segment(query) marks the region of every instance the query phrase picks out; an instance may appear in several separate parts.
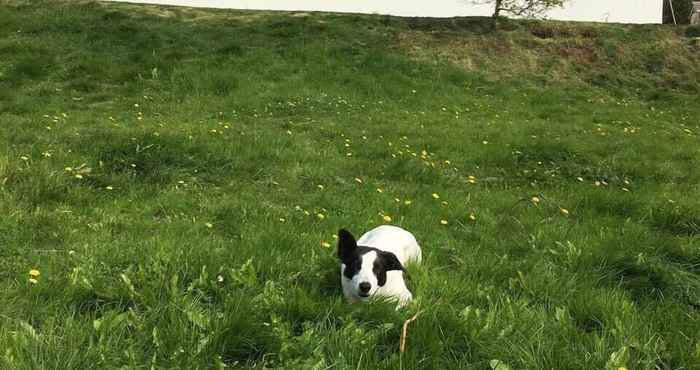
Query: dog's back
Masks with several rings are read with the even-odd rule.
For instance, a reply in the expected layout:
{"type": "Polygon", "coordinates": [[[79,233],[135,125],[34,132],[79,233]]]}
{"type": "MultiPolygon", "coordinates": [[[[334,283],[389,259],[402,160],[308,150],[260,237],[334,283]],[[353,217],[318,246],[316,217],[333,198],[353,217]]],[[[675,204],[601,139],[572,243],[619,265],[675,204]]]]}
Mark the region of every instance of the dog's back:
{"type": "Polygon", "coordinates": [[[422,255],[421,249],[417,242],[415,237],[409,232],[399,227],[390,225],[382,225],[371,230],[362,235],[357,242],[358,245],[372,247],[381,250],[393,253],[404,267],[408,263],[421,263],[422,255]]]}

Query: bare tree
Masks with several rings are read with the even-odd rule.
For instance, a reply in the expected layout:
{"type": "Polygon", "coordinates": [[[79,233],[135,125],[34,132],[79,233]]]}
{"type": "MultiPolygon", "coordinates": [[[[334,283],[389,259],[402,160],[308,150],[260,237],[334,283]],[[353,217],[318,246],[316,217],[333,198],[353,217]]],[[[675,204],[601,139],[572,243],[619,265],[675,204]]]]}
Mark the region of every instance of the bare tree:
{"type": "Polygon", "coordinates": [[[540,17],[545,11],[558,6],[562,6],[567,0],[476,0],[472,3],[479,4],[494,4],[494,10],[493,17],[498,18],[503,12],[514,16],[530,18],[540,17]]]}

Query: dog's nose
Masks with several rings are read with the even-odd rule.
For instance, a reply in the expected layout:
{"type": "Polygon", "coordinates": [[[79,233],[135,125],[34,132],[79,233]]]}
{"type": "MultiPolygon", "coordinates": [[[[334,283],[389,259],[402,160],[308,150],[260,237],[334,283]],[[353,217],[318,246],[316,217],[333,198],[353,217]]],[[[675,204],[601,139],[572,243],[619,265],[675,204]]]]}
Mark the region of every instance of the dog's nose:
{"type": "Polygon", "coordinates": [[[359,288],[361,292],[365,293],[369,292],[371,288],[371,284],[367,282],[363,282],[359,284],[359,288]]]}

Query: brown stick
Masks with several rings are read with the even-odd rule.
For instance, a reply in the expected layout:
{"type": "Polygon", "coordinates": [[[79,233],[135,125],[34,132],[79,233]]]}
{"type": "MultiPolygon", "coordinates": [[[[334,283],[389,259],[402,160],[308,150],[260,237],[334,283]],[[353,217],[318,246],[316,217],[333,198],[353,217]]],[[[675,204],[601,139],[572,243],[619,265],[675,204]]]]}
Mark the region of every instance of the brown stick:
{"type": "Polygon", "coordinates": [[[414,316],[409,319],[404,321],[403,325],[401,338],[400,343],[400,351],[401,353],[405,352],[406,337],[407,337],[408,324],[416,320],[418,316],[424,311],[420,310],[414,316]]]}

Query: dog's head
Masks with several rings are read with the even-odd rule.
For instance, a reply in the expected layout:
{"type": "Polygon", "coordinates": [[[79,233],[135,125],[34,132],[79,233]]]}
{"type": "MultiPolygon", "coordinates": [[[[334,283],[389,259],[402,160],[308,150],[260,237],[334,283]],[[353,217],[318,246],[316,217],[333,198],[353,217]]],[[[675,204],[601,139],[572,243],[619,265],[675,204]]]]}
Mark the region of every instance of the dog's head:
{"type": "Polygon", "coordinates": [[[338,233],[338,256],[342,264],[342,282],[344,286],[349,287],[351,292],[360,300],[364,300],[370,297],[376,292],[378,288],[384,286],[387,280],[387,271],[396,270],[403,271],[403,267],[397,257],[392,253],[379,250],[375,248],[364,246],[358,246],[356,241],[352,234],[346,230],[342,229],[338,233]]]}

